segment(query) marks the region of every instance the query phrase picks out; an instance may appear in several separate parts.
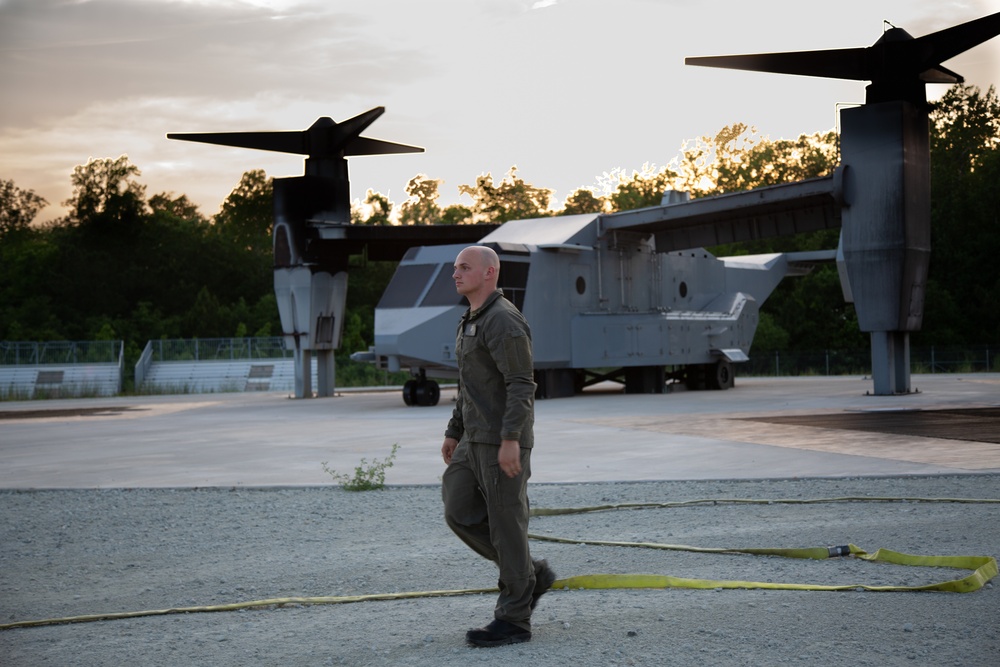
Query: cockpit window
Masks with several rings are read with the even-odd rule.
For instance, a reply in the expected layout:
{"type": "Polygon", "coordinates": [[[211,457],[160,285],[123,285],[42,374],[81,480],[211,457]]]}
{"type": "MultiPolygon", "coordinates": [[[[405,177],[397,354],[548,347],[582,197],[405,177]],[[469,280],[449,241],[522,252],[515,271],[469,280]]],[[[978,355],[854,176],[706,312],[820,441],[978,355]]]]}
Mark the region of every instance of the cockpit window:
{"type": "Polygon", "coordinates": [[[453,276],[454,272],[454,267],[446,264],[441,269],[428,292],[422,301],[420,306],[451,306],[463,304],[467,304],[465,297],[457,293],[455,283],[453,276]]]}
{"type": "MultiPolygon", "coordinates": [[[[378,309],[395,308],[409,308],[417,306],[416,302],[433,276],[433,282],[419,305],[424,306],[444,306],[467,305],[467,300],[456,292],[453,276],[453,267],[449,264],[440,265],[432,264],[410,264],[399,266],[377,305],[378,309]]],[[[507,298],[519,309],[523,308],[529,265],[524,262],[502,261],[498,286],[507,298]]]]}
{"type": "Polygon", "coordinates": [[[407,308],[414,307],[421,293],[422,293],[437,265],[433,264],[417,264],[413,265],[400,265],[382,296],[377,307],[381,309],[386,308],[407,308]]]}

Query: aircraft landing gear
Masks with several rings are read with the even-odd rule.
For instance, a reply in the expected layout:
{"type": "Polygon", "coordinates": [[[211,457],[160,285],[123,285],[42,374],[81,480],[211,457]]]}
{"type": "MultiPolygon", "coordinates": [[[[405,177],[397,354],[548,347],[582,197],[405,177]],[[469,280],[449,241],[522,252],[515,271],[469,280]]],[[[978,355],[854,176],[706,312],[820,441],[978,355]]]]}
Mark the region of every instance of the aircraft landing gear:
{"type": "Polygon", "coordinates": [[[440,387],[436,381],[427,379],[422,371],[421,374],[416,378],[409,380],[404,384],[402,392],[404,403],[408,406],[432,406],[437,405],[440,395],[440,387]]]}
{"type": "Polygon", "coordinates": [[[734,387],[734,374],[731,362],[725,359],[721,359],[716,362],[713,369],[710,365],[710,371],[709,384],[710,388],[718,390],[724,390],[734,387]]]}
{"type": "Polygon", "coordinates": [[[718,390],[725,390],[734,387],[734,373],[731,362],[725,359],[721,359],[714,363],[708,364],[694,364],[686,366],[685,385],[690,390],[701,390],[705,389],[718,390]]]}

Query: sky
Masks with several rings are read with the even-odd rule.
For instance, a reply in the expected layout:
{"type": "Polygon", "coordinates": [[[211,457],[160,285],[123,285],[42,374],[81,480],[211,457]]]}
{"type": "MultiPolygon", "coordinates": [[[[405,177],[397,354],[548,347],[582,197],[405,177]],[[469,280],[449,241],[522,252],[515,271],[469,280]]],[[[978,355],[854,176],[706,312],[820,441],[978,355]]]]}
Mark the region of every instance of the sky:
{"type": "MultiPolygon", "coordinates": [[[[352,199],[362,199],[371,188],[402,204],[407,182],[418,173],[442,180],[440,205],[471,202],[457,190],[487,172],[498,182],[513,165],[526,183],[552,189],[558,204],[579,187],[600,187],[608,172],[666,166],[680,155],[684,142],[715,134],[725,126],[744,122],[775,141],[837,128],[838,108],[863,102],[865,83],[685,66],[684,57],[870,46],[882,35],[885,20],[916,37],[1000,11],[998,0],[531,0],[0,0],[0,177],[49,201],[38,221],[64,215],[74,167],[94,158],[129,156],[149,194],[187,195],[206,216],[214,215],[245,171],[261,168],[274,177],[301,175],[304,157],[168,140],[167,132],[302,130],[324,115],[340,122],[379,105],[387,110],[363,135],[426,148],[424,153],[349,158],[352,199]]],[[[1000,37],[944,63],[983,90],[1000,84],[1000,37]]],[[[930,84],[928,94],[933,100],[948,88],[930,84]]]]}

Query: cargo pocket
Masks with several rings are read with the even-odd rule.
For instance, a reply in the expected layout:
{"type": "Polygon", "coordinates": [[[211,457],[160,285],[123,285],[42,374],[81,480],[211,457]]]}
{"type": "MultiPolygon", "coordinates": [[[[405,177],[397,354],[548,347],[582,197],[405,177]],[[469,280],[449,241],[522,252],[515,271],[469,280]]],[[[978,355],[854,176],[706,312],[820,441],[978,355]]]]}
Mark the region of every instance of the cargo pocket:
{"type": "Polygon", "coordinates": [[[526,506],[527,498],[527,481],[530,477],[530,450],[521,447],[520,452],[521,472],[513,478],[508,477],[500,467],[498,462],[488,465],[487,482],[490,486],[490,491],[488,503],[495,507],[513,507],[526,506]]]}
{"type": "Polygon", "coordinates": [[[490,466],[489,472],[492,489],[490,504],[495,507],[504,508],[518,506],[521,500],[522,478],[523,472],[512,479],[506,476],[498,464],[490,466]]]}

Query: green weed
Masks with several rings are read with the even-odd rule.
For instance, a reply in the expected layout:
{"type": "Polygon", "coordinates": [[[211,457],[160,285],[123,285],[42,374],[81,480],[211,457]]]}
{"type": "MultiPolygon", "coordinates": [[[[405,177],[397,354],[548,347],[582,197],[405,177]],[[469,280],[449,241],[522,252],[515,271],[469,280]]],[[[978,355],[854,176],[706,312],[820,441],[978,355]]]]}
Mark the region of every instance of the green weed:
{"type": "Polygon", "coordinates": [[[385,488],[385,480],[386,470],[392,466],[399,446],[394,443],[390,455],[383,460],[373,459],[370,464],[364,457],[355,469],[353,476],[346,474],[339,473],[329,467],[325,461],[321,463],[323,470],[332,477],[333,481],[341,486],[345,491],[358,491],[379,490],[385,488]]]}

